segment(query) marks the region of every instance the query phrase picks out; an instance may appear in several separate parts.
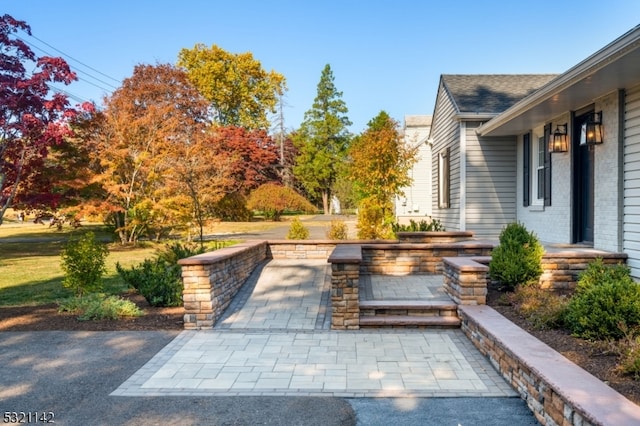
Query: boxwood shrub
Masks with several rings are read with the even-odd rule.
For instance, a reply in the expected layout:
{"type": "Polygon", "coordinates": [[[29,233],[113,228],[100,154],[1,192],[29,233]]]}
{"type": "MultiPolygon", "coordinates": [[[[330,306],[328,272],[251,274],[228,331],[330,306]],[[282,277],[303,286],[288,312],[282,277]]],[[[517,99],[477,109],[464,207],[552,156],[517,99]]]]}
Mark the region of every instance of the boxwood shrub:
{"type": "Polygon", "coordinates": [[[579,337],[595,340],[622,339],[629,330],[635,335],[640,331],[640,286],[632,280],[628,266],[622,264],[614,265],[606,265],[599,259],[588,265],[587,269],[580,276],[576,290],[569,303],[565,318],[566,325],[573,334],[579,337]]]}

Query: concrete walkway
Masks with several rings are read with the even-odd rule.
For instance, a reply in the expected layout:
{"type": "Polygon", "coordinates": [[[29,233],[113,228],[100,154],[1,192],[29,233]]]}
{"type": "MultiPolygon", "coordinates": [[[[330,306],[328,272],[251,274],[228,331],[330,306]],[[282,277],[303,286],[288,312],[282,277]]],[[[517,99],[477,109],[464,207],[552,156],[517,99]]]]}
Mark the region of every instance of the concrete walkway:
{"type": "MultiPolygon", "coordinates": [[[[213,330],[184,331],[111,394],[115,396],[158,396],[162,395],[217,396],[326,396],[354,398],[363,397],[512,397],[518,396],[459,330],[434,331],[416,330],[386,330],[342,332],[329,330],[328,308],[330,285],[327,261],[291,260],[273,260],[257,269],[213,330]]],[[[371,293],[382,296],[392,290],[385,288],[385,280],[373,279],[371,293]]],[[[420,292],[419,277],[404,277],[407,290],[420,292]]],[[[438,290],[426,289],[431,294],[438,290]]]]}

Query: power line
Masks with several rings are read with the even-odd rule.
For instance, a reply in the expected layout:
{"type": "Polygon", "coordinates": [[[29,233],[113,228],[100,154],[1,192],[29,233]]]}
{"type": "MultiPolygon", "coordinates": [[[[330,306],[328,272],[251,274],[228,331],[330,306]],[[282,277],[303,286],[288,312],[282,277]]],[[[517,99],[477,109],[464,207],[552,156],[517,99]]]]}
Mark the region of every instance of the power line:
{"type": "Polygon", "coordinates": [[[113,81],[120,84],[120,80],[119,80],[104,73],[88,65],[66,53],[58,49],[46,42],[35,36],[31,35],[29,36],[49,47],[59,53],[78,63],[87,68],[113,81]]]}
{"type": "MultiPolygon", "coordinates": [[[[96,87],[107,92],[110,92],[117,89],[117,87],[88,73],[82,70],[76,69],[78,73],[86,75],[90,78],[110,87],[112,89],[109,89],[92,82],[85,79],[78,79],[86,83],[96,87]]],[[[34,48],[39,50],[45,54],[51,56],[51,53],[36,45],[26,40],[16,37],[19,41],[20,40],[34,48]]]]}
{"type": "Polygon", "coordinates": [[[60,93],[65,95],[69,98],[74,100],[79,103],[90,102],[92,102],[90,100],[80,97],[80,96],[73,93],[57,87],[55,86],[49,85],[49,89],[55,92],[60,93]]]}

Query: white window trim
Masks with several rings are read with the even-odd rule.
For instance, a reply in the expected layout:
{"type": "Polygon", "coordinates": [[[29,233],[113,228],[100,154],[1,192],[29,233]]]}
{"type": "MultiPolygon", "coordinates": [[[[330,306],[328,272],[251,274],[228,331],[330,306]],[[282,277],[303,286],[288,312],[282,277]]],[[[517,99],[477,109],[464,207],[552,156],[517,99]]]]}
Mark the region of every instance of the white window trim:
{"type": "Polygon", "coordinates": [[[541,198],[539,198],[538,183],[538,174],[541,169],[544,174],[544,159],[542,159],[542,163],[540,163],[540,153],[541,143],[544,150],[544,127],[533,129],[531,137],[532,146],[531,165],[531,176],[530,206],[544,206],[544,192],[541,198]]]}

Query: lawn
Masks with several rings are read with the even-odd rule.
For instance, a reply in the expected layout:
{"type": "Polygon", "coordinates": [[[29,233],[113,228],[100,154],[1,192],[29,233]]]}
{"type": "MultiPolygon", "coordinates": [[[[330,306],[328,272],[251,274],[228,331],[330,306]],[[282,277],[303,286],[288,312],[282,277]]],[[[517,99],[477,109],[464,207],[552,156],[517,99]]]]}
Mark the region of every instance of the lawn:
{"type": "MultiPolygon", "coordinates": [[[[18,231],[20,241],[6,240],[9,236],[0,239],[0,306],[36,305],[54,302],[72,295],[70,291],[62,287],[63,273],[61,267],[61,252],[71,233],[48,234],[48,241],[43,241],[44,235],[40,233],[25,237],[24,231],[18,231]]],[[[153,244],[146,244],[142,246],[126,248],[116,244],[109,244],[110,253],[107,259],[107,273],[104,277],[104,289],[106,293],[119,293],[127,289],[115,270],[115,266],[117,262],[125,266],[134,265],[153,255],[158,245],[153,244]]]]}
{"type": "MultiPolygon", "coordinates": [[[[19,306],[47,304],[71,296],[71,292],[62,286],[63,274],[61,267],[61,252],[66,242],[76,234],[89,230],[93,231],[100,240],[113,242],[113,236],[101,224],[86,224],[76,230],[66,226],[61,231],[42,224],[35,224],[31,221],[19,222],[8,217],[0,227],[0,306],[19,306]]],[[[136,265],[145,259],[153,257],[162,244],[148,242],[134,247],[125,247],[117,243],[109,242],[108,246],[110,251],[107,260],[107,273],[104,278],[104,292],[110,294],[118,294],[126,290],[126,286],[117,273],[115,267],[117,262],[126,267],[136,265]]],[[[216,235],[220,239],[229,240],[235,234],[257,234],[279,227],[289,227],[289,218],[284,218],[282,222],[257,221],[251,222],[222,222],[214,224],[204,231],[209,235],[216,235]]],[[[326,222],[314,222],[311,216],[301,216],[306,226],[326,227],[326,222]]]]}

